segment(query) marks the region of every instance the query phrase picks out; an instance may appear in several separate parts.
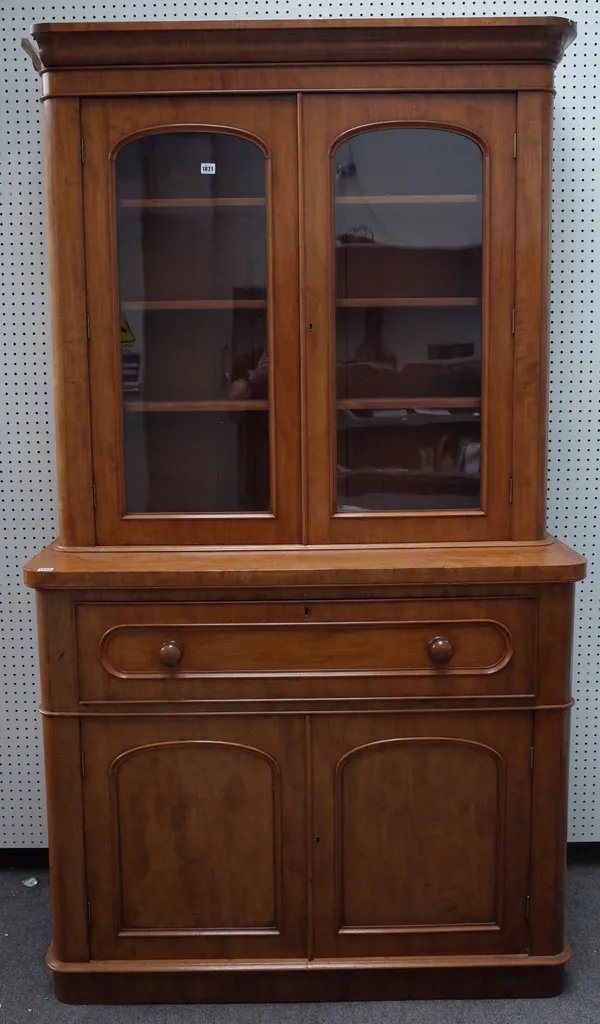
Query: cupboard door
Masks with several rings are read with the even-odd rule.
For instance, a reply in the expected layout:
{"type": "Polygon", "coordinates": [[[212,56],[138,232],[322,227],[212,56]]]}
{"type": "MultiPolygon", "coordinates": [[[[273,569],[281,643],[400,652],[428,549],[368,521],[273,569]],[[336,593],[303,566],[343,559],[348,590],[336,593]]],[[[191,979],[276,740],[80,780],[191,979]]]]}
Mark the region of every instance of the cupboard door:
{"type": "Polygon", "coordinates": [[[527,950],[526,904],[529,854],[531,714],[497,713],[444,713],[373,716],[352,715],[318,718],[313,724],[315,956],[322,957],[397,957],[417,955],[520,953],[527,950]]]}
{"type": "Polygon", "coordinates": [[[305,803],[304,722],[300,719],[214,717],[203,719],[170,718],[85,720],[82,725],[85,766],[84,796],[92,959],[237,958],[303,956],[306,942],[305,803]]]}
{"type": "Polygon", "coordinates": [[[206,98],[83,101],[84,193],[97,541],[108,544],[199,543],[219,544],[295,542],[300,534],[299,455],[297,149],[295,104],[293,98],[206,98]]]}
{"type": "Polygon", "coordinates": [[[306,275],[307,464],[310,541],[317,543],[496,540],[510,537],[510,497],[512,426],[512,311],[514,303],[515,96],[307,96],[304,102],[303,136],[306,275]]]}

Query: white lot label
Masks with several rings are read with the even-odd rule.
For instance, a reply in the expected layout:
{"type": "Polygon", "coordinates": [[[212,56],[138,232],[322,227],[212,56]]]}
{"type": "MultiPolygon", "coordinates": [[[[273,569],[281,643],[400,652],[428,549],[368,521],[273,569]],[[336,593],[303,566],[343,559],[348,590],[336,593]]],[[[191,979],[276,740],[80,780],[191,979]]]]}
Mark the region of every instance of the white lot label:
{"type": "Polygon", "coordinates": [[[201,163],[201,174],[206,175],[214,175],[216,172],[216,163],[201,163]]]}

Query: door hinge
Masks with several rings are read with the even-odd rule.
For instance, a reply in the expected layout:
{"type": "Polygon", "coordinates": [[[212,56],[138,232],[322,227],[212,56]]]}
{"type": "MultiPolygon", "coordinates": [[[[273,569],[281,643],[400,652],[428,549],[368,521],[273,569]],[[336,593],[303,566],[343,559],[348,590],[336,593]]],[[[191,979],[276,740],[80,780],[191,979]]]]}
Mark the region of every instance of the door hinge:
{"type": "Polygon", "coordinates": [[[82,752],[81,754],[80,760],[81,772],[81,776],[84,780],[86,776],[86,775],[84,754],[82,752]]]}
{"type": "Polygon", "coordinates": [[[535,752],[535,748],[531,745],[530,752],[530,771],[533,772],[534,768],[535,752]]]}
{"type": "Polygon", "coordinates": [[[83,164],[85,161],[85,145],[83,136],[81,136],[80,139],[80,149],[81,163],[83,164]]]}
{"type": "Polygon", "coordinates": [[[509,498],[509,504],[513,504],[513,489],[514,491],[513,482],[513,477],[512,474],[509,478],[509,492],[508,490],[509,498]]]}
{"type": "Polygon", "coordinates": [[[513,158],[516,159],[517,157],[517,133],[514,133],[513,138],[513,158]]]}
{"type": "Polygon", "coordinates": [[[90,314],[86,312],[86,334],[88,341],[91,339],[91,325],[90,314]]]}
{"type": "Polygon", "coordinates": [[[92,483],[92,496],[93,508],[96,509],[97,507],[97,494],[96,485],[92,483]]]}
{"type": "Polygon", "coordinates": [[[511,312],[511,333],[514,337],[515,334],[516,324],[516,311],[514,307],[511,312]]]}
{"type": "Polygon", "coordinates": [[[87,903],[87,922],[88,926],[91,926],[92,920],[91,906],[91,902],[89,900],[87,903]]]}
{"type": "Polygon", "coordinates": [[[530,918],[530,907],[531,899],[530,895],[526,895],[525,906],[525,917],[528,922],[530,918]]]}

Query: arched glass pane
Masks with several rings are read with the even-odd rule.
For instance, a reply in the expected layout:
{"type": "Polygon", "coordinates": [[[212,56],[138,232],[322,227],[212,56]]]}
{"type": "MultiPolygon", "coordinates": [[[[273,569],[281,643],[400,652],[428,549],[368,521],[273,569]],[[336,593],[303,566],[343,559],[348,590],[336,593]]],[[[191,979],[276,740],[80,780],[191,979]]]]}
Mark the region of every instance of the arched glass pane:
{"type": "Polygon", "coordinates": [[[480,148],[468,137],[446,130],[400,127],[363,132],[341,143],[333,157],[335,209],[337,429],[337,507],[340,512],[479,508],[481,503],[481,451],[482,217],[483,160],[480,148]]]}
{"type": "Polygon", "coordinates": [[[126,499],[127,513],[212,513],[265,512],[270,508],[265,156],[252,141],[232,134],[188,131],[145,136],[129,143],[117,154],[116,165],[126,499]]]}

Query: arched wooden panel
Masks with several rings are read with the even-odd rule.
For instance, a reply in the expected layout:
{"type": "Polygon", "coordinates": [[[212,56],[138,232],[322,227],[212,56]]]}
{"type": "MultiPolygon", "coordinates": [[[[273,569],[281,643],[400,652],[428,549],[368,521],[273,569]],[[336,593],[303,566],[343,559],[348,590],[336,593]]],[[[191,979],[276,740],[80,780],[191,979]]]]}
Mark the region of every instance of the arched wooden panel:
{"type": "Polygon", "coordinates": [[[314,816],[315,948],[317,957],[401,957],[419,955],[460,955],[526,952],[528,940],[527,905],[529,881],[532,715],[528,712],[477,711],[415,712],[391,715],[361,714],[315,717],[313,737],[314,816]]]}
{"type": "Polygon", "coordinates": [[[278,931],[281,867],[280,849],[281,813],[280,773],[278,763],[264,751],[236,743],[194,740],[150,744],[124,752],[110,766],[112,827],[118,864],[121,933],[142,929],[154,932],[183,932],[278,931]]]}
{"type": "Polygon", "coordinates": [[[306,808],[305,722],[301,716],[248,716],[232,715],[138,715],[85,717],[81,727],[85,766],[84,792],[90,948],[93,960],[152,960],[247,959],[302,956],[306,945],[306,808]]]}
{"type": "Polygon", "coordinates": [[[505,768],[502,756],[489,747],[468,740],[432,737],[385,739],[350,750],[338,763],[336,771],[336,857],[339,928],[393,931],[418,928],[500,927],[505,768]],[[373,869],[364,873],[366,863],[373,869]]]}

